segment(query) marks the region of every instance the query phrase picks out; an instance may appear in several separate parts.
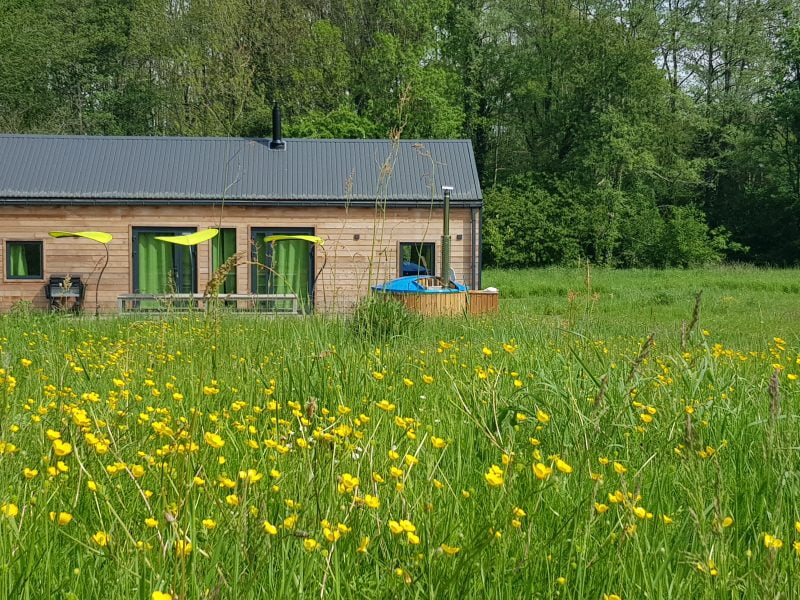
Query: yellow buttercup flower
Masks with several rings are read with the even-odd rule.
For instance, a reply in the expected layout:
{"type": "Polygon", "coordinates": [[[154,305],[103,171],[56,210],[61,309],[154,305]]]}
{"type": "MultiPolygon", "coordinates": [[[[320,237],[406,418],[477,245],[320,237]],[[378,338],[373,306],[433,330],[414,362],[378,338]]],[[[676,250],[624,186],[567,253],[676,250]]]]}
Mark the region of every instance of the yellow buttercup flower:
{"type": "Polygon", "coordinates": [[[23,470],[23,476],[27,479],[32,479],[34,478],[38,475],[39,471],[35,469],[25,468],[23,470]]]}
{"type": "Polygon", "coordinates": [[[620,490],[616,490],[616,491],[612,493],[608,493],[608,499],[610,503],[618,504],[624,502],[625,498],[624,494],[620,490]]]}
{"type": "Polygon", "coordinates": [[[312,551],[314,550],[318,547],[318,543],[315,539],[311,538],[307,538],[303,541],[303,545],[306,551],[312,551]]]}
{"type": "Polygon", "coordinates": [[[569,464],[562,460],[563,459],[557,458],[555,464],[557,469],[562,473],[569,474],[573,472],[573,468],[569,464]]]}
{"type": "Polygon", "coordinates": [[[255,483],[259,481],[263,478],[263,474],[254,469],[249,469],[245,470],[241,470],[238,474],[240,479],[249,484],[255,483]]]}
{"type": "Polygon", "coordinates": [[[299,516],[295,513],[286,517],[283,522],[284,529],[290,530],[294,528],[296,524],[299,516]]]}
{"type": "Polygon", "coordinates": [[[19,509],[17,505],[13,503],[5,503],[0,506],[0,511],[5,517],[12,518],[16,517],[19,513],[19,509]]]}
{"type": "Polygon", "coordinates": [[[348,473],[344,473],[340,476],[337,488],[339,493],[342,494],[352,493],[358,486],[360,482],[358,477],[356,477],[348,473]]]}
{"type": "Polygon", "coordinates": [[[160,591],[154,591],[151,596],[151,600],[172,600],[173,598],[171,594],[162,592],[160,591]]]}
{"type": "Polygon", "coordinates": [[[765,548],[773,550],[778,550],[782,548],[783,544],[782,540],[770,534],[765,533],[763,541],[765,548]]]}
{"type": "Polygon", "coordinates": [[[393,534],[397,535],[398,534],[403,533],[404,529],[403,528],[398,521],[393,520],[389,520],[391,521],[388,521],[388,526],[393,534]]]}
{"type": "Polygon", "coordinates": [[[50,512],[49,515],[50,521],[57,522],[59,526],[64,526],[68,524],[73,520],[73,516],[69,513],[65,512],[50,512]]]}
{"type": "Polygon", "coordinates": [[[193,548],[193,544],[186,540],[177,540],[175,546],[175,552],[177,557],[182,558],[188,557],[192,552],[193,548]]]}
{"type": "Polygon", "coordinates": [[[220,449],[225,445],[225,441],[217,434],[210,432],[206,432],[204,435],[204,441],[211,447],[215,449],[220,449]]]}
{"type": "Polygon", "coordinates": [[[545,480],[551,476],[553,469],[540,462],[537,463],[532,466],[533,472],[537,479],[541,480],[545,480]]]}
{"type": "Polygon", "coordinates": [[[452,556],[460,552],[460,547],[450,546],[444,543],[439,546],[441,550],[445,555],[452,556]]]}
{"type": "Polygon", "coordinates": [[[263,527],[264,531],[270,535],[277,535],[278,531],[277,527],[270,523],[269,521],[265,520],[262,524],[262,529],[263,527]]]}
{"type": "Polygon", "coordinates": [[[53,439],[52,444],[53,450],[56,456],[63,457],[69,455],[72,451],[72,446],[70,443],[64,442],[60,439],[53,439]]]}
{"type": "Polygon", "coordinates": [[[502,469],[496,465],[492,465],[487,473],[483,474],[488,485],[492,487],[501,487],[504,483],[504,475],[502,469]]]}
{"type": "Polygon", "coordinates": [[[613,468],[616,473],[620,475],[624,474],[627,472],[627,468],[625,466],[618,462],[614,462],[613,464],[613,468]]]}
{"type": "Polygon", "coordinates": [[[91,541],[98,546],[102,547],[106,547],[109,543],[110,539],[107,533],[103,531],[98,531],[91,536],[91,541]]]}
{"type": "Polygon", "coordinates": [[[416,532],[416,528],[413,523],[409,520],[401,520],[399,523],[403,531],[408,532],[412,532],[410,533],[416,532]]]}

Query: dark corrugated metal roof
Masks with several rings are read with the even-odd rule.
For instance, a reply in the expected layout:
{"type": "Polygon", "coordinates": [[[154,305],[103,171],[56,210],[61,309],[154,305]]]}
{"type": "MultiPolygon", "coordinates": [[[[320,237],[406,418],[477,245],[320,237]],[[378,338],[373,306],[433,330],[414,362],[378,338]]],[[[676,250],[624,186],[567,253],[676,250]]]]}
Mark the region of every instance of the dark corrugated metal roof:
{"type": "Polygon", "coordinates": [[[373,202],[377,198],[400,204],[418,204],[441,198],[441,185],[453,185],[453,201],[458,204],[478,205],[482,196],[470,140],[403,140],[395,147],[387,140],[334,140],[286,139],[286,151],[269,150],[269,139],[223,138],[58,136],[34,135],[0,135],[0,203],[75,201],[86,203],[187,203],[216,201],[224,198],[232,203],[354,203],[373,202]]]}

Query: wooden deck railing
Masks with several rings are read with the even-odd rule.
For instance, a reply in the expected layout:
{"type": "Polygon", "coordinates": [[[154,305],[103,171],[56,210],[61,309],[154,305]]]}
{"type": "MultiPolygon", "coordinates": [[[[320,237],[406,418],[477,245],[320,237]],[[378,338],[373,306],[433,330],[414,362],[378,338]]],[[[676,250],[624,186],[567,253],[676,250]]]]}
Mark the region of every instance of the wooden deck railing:
{"type": "Polygon", "coordinates": [[[246,312],[297,316],[303,314],[298,296],[294,294],[221,294],[212,296],[196,293],[171,293],[163,294],[130,293],[119,295],[117,301],[119,313],[206,310],[215,302],[236,312],[246,312]]]}

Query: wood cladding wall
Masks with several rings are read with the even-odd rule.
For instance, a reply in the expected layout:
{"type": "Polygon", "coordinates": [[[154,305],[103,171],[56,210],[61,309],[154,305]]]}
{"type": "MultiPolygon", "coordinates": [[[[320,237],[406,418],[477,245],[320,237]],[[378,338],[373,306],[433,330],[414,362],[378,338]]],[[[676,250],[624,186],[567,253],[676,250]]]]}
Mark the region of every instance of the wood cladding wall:
{"type": "MultiPolygon", "coordinates": [[[[211,227],[236,228],[237,250],[250,254],[251,229],[269,227],[308,227],[325,240],[325,247],[315,249],[315,269],[322,269],[315,290],[316,309],[322,311],[348,311],[372,284],[400,276],[398,254],[400,242],[432,242],[436,243],[437,269],[440,265],[441,209],[387,208],[383,214],[371,208],[315,207],[287,207],[151,206],[0,206],[0,310],[8,310],[16,301],[27,300],[42,308],[47,306],[43,285],[51,275],[80,275],[88,284],[84,307],[87,312],[95,310],[95,284],[105,253],[101,245],[91,241],[77,238],[54,239],[47,231],[106,231],[115,237],[109,245],[110,259],[98,292],[101,312],[116,312],[118,294],[132,292],[132,232],[134,227],[193,227],[199,230],[211,227]],[[44,241],[44,280],[8,280],[6,270],[6,244],[8,240],[44,241]]],[[[450,227],[452,239],[451,263],[458,279],[468,285],[472,282],[473,268],[478,266],[480,225],[472,221],[473,212],[469,209],[452,209],[450,227]],[[472,255],[473,246],[478,254],[472,255]]],[[[197,260],[198,291],[202,292],[212,273],[209,242],[198,245],[197,260]]],[[[244,293],[250,291],[250,268],[246,263],[237,266],[237,291],[244,293]]]]}

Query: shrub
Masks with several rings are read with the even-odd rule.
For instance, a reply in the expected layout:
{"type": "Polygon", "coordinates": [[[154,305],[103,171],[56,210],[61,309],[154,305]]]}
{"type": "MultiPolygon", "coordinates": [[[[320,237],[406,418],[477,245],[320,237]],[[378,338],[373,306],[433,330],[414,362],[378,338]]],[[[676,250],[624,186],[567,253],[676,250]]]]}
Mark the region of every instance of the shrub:
{"type": "Polygon", "coordinates": [[[421,325],[421,318],[407,309],[404,305],[385,294],[372,294],[363,298],[357,305],[350,319],[350,328],[353,334],[360,338],[370,342],[381,342],[391,338],[405,335],[421,325]]]}

